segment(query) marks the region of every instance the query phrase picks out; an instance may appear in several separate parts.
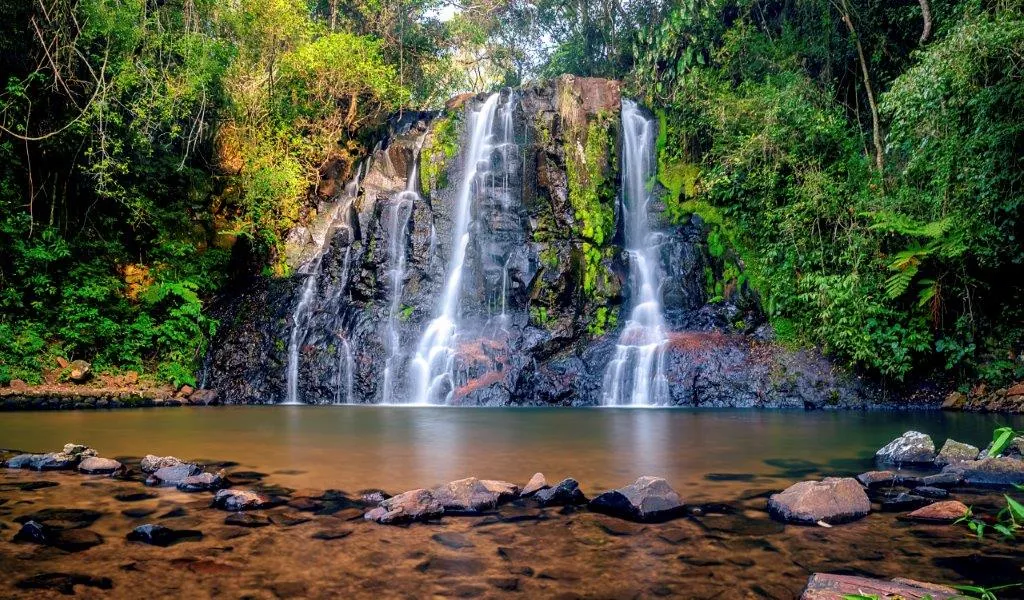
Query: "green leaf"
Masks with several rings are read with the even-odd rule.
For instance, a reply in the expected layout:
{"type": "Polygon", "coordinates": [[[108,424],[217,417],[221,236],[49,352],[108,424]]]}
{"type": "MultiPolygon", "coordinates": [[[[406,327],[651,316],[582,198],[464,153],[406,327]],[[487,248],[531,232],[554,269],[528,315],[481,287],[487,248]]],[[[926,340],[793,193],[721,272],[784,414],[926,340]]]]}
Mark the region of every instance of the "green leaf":
{"type": "Polygon", "coordinates": [[[1002,427],[994,430],[992,443],[988,453],[988,457],[998,457],[1009,446],[1014,436],[1014,430],[1009,427],[1002,427]]]}

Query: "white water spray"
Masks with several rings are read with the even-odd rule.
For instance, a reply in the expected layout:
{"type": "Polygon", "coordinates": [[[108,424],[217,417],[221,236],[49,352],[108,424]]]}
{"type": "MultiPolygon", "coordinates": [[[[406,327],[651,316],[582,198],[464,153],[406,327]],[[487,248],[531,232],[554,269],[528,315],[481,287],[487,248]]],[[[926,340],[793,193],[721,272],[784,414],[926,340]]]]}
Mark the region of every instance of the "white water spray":
{"type": "Polygon", "coordinates": [[[470,236],[471,206],[482,178],[487,176],[492,146],[490,138],[499,94],[490,95],[478,109],[468,114],[470,144],[466,152],[462,179],[456,198],[452,253],[438,315],[427,327],[418,345],[411,372],[412,403],[424,405],[449,401],[454,391],[452,368],[455,353],[456,331],[463,270],[470,236]]]}
{"type": "Polygon", "coordinates": [[[665,404],[668,399],[668,385],[664,373],[664,351],[668,342],[660,298],[660,280],[658,246],[660,235],[650,231],[647,210],[651,197],[647,185],[655,175],[654,146],[656,124],[642,114],[634,102],[623,98],[621,111],[623,146],[623,182],[621,202],[625,226],[625,244],[629,259],[633,307],[619,340],[614,358],[610,362],[604,375],[602,404],[612,406],[651,406],[665,404]]]}

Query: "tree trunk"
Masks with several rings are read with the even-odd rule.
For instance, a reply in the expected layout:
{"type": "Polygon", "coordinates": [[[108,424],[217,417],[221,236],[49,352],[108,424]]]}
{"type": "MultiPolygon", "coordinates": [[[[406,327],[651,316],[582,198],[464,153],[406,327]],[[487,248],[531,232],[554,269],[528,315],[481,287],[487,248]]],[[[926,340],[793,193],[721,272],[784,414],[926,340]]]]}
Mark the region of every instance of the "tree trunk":
{"type": "Polygon", "coordinates": [[[924,44],[930,37],[932,29],[932,16],[928,0],[919,0],[923,18],[923,28],[919,43],[924,44]]]}
{"type": "Polygon", "coordinates": [[[842,17],[855,43],[864,84],[872,118],[873,138],[875,153],[875,164],[878,171],[882,172],[884,165],[883,152],[879,116],[865,56],[862,45],[856,32],[849,10],[847,0],[842,0],[841,6],[842,10],[842,17]]]}

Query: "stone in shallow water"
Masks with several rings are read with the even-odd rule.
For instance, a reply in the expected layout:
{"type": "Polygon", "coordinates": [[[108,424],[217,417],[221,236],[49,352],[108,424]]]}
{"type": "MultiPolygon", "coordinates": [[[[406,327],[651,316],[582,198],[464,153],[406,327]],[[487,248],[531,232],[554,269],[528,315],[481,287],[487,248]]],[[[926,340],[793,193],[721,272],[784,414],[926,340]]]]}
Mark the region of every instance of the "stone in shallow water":
{"type": "Polygon", "coordinates": [[[553,487],[543,489],[534,494],[533,498],[539,502],[542,506],[574,506],[584,504],[588,501],[579,488],[578,482],[574,479],[570,478],[566,478],[553,487]]]}
{"type": "Polygon", "coordinates": [[[158,494],[147,492],[123,492],[115,494],[114,498],[119,501],[124,502],[135,502],[157,498],[158,494]]]}
{"type": "Polygon", "coordinates": [[[75,595],[75,586],[85,586],[105,590],[113,589],[112,579],[105,577],[94,577],[89,575],[74,573],[64,573],[56,572],[40,574],[20,580],[16,584],[17,588],[27,590],[50,590],[58,592],[64,595],[75,595]]]}
{"type": "Polygon", "coordinates": [[[821,481],[804,481],[791,486],[782,492],[771,496],[768,502],[769,513],[772,517],[785,522],[805,524],[814,524],[820,521],[833,524],[855,520],[866,516],[870,511],[870,502],[862,486],[852,478],[826,478],[821,481]]]}
{"type": "Polygon", "coordinates": [[[468,537],[462,534],[453,532],[445,532],[441,533],[435,534],[430,538],[434,541],[448,548],[455,549],[459,549],[473,547],[475,546],[469,539],[468,537]]]}
{"type": "Polygon", "coordinates": [[[952,439],[947,439],[934,461],[937,466],[943,466],[969,460],[974,460],[978,457],[979,449],[975,446],[968,444],[962,443],[952,439]]]}
{"type": "Polygon", "coordinates": [[[951,488],[959,486],[963,483],[963,479],[961,475],[953,472],[945,472],[927,476],[922,478],[922,485],[927,487],[944,488],[951,488]]]}
{"type": "Polygon", "coordinates": [[[96,457],[87,457],[79,463],[78,468],[79,471],[86,474],[112,474],[123,469],[123,465],[118,461],[111,459],[96,457]]]}
{"type": "Polygon", "coordinates": [[[162,468],[166,467],[170,467],[183,464],[183,461],[173,456],[166,456],[162,457],[149,454],[145,456],[140,462],[140,469],[146,473],[153,473],[162,468]]]}
{"type": "Polygon", "coordinates": [[[334,528],[332,529],[327,529],[316,532],[311,536],[315,539],[324,540],[334,540],[346,538],[353,533],[353,529],[341,528],[334,528]]]}
{"type": "Polygon", "coordinates": [[[202,473],[202,468],[194,464],[186,464],[182,463],[177,465],[162,467],[153,472],[146,480],[146,485],[155,486],[176,486],[180,483],[188,478],[202,473]]]}
{"type": "Polygon", "coordinates": [[[202,538],[203,534],[197,530],[180,530],[169,528],[165,526],[157,524],[145,524],[137,527],[127,534],[126,538],[130,541],[134,541],[164,547],[183,541],[196,541],[202,538]]]}
{"type": "Polygon", "coordinates": [[[230,525],[253,528],[269,526],[271,522],[266,516],[249,513],[238,512],[228,515],[224,521],[226,525],[230,525]]]}
{"type": "Polygon", "coordinates": [[[87,509],[61,508],[47,508],[16,518],[15,521],[19,523],[25,523],[29,521],[35,521],[51,529],[71,529],[88,527],[102,516],[100,512],[87,509]]]}
{"type": "Polygon", "coordinates": [[[914,489],[914,493],[920,496],[932,499],[944,499],[949,496],[949,492],[946,490],[941,488],[928,486],[920,486],[914,489]]]}
{"type": "Polygon", "coordinates": [[[236,489],[225,489],[217,492],[213,502],[214,507],[229,511],[239,511],[257,509],[271,505],[271,499],[255,491],[236,489]]]}
{"type": "Polygon", "coordinates": [[[904,518],[915,521],[939,523],[951,523],[964,516],[968,509],[966,505],[959,501],[955,500],[946,500],[948,501],[937,502],[918,509],[904,516],[904,518]]]}
{"type": "Polygon", "coordinates": [[[861,484],[869,488],[873,488],[895,484],[896,474],[892,471],[884,470],[886,471],[871,471],[860,474],[856,478],[861,484]]]}
{"type": "Polygon", "coordinates": [[[474,477],[453,481],[433,489],[431,493],[437,502],[443,506],[446,513],[476,513],[493,509],[501,503],[512,499],[517,495],[519,490],[518,486],[507,482],[492,480],[480,480],[474,477]]]}
{"type": "Polygon", "coordinates": [[[891,494],[883,497],[880,501],[882,511],[889,512],[896,512],[910,510],[927,505],[930,501],[926,498],[915,493],[901,492],[895,494],[891,494]]]}
{"type": "Polygon", "coordinates": [[[549,487],[543,474],[539,472],[533,475],[521,492],[521,497],[528,497],[545,488],[549,487]]]}
{"type": "Polygon", "coordinates": [[[915,431],[908,431],[876,452],[876,460],[883,463],[892,464],[924,464],[931,463],[935,458],[935,447],[931,437],[926,434],[915,431]]]}
{"type": "Polygon", "coordinates": [[[951,474],[962,479],[965,484],[986,487],[1010,487],[1024,484],[1024,460],[1008,457],[997,457],[973,461],[966,461],[948,465],[943,470],[943,474],[951,474]]]}
{"type": "Polygon", "coordinates": [[[311,518],[302,514],[293,512],[287,512],[283,513],[272,513],[269,518],[274,524],[285,527],[290,527],[309,522],[311,518]]]}
{"type": "Polygon", "coordinates": [[[902,598],[906,600],[922,600],[927,597],[936,600],[948,600],[958,595],[957,590],[943,586],[902,579],[887,581],[854,576],[817,573],[811,576],[801,596],[801,600],[835,600],[850,596],[876,596],[880,598],[902,598]]]}
{"type": "Polygon", "coordinates": [[[594,511],[625,519],[643,522],[662,522],[684,515],[685,508],[679,494],[662,478],[643,476],[630,485],[599,495],[589,503],[589,508],[594,511]]]}
{"type": "Polygon", "coordinates": [[[55,547],[68,552],[79,552],[103,543],[103,537],[89,529],[56,529],[35,521],[27,521],[15,536],[13,541],[17,542],[41,544],[55,547]]]}
{"type": "Polygon", "coordinates": [[[223,476],[223,471],[215,474],[207,472],[187,477],[176,484],[176,488],[180,491],[189,492],[209,491],[219,489],[227,484],[223,476]]]}
{"type": "Polygon", "coordinates": [[[371,510],[364,515],[365,519],[384,524],[395,524],[436,519],[443,515],[445,511],[444,505],[436,499],[430,491],[425,489],[418,489],[405,492],[381,502],[379,507],[371,510]]]}

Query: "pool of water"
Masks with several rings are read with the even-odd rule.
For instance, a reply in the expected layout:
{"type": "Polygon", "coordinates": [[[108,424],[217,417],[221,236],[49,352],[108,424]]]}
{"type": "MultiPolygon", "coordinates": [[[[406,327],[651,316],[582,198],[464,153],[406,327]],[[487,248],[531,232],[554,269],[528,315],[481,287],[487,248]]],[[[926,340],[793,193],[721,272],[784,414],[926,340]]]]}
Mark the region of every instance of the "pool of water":
{"type": "Polygon", "coordinates": [[[664,476],[686,499],[711,500],[760,484],[779,484],[816,475],[859,472],[871,467],[874,450],[907,430],[916,429],[931,434],[938,447],[948,436],[983,447],[995,426],[1006,424],[1024,428],[1024,418],[943,412],[830,412],[666,409],[443,408],[328,406],[236,406],[114,411],[35,412],[0,414],[0,447],[47,452],[71,440],[93,446],[104,456],[176,455],[184,459],[238,462],[236,469],[258,470],[280,485],[350,490],[377,488],[395,492],[471,476],[523,483],[540,470],[552,481],[572,475],[588,493],[617,487],[642,475],[664,476]]]}

